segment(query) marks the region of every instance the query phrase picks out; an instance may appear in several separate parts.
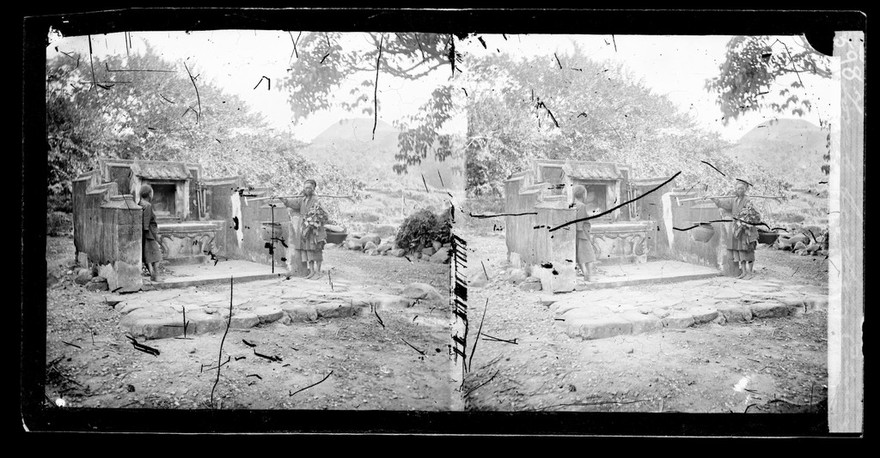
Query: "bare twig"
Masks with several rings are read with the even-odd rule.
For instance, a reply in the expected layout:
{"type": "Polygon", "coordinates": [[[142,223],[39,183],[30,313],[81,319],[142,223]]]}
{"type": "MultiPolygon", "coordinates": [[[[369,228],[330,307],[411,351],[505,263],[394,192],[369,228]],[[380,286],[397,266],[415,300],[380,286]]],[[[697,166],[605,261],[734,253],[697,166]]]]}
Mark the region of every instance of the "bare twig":
{"type": "Polygon", "coordinates": [[[200,122],[200,118],[201,110],[200,97],[199,92],[196,84],[195,79],[192,75],[185,61],[184,63],[185,68],[195,90],[197,98],[198,108],[198,112],[196,113],[197,117],[197,124],[201,123],[200,122]]]}
{"type": "Polygon", "coordinates": [[[488,307],[488,298],[487,298],[480,324],[478,328],[478,333],[468,361],[468,371],[470,371],[471,366],[477,345],[480,339],[481,332],[488,307]]]}
{"type": "Polygon", "coordinates": [[[623,405],[650,401],[645,399],[635,399],[637,400],[615,401],[605,401],[587,402],[583,402],[563,403],[547,406],[537,409],[542,411],[545,410],[558,407],[577,406],[593,406],[613,404],[623,405]]]}
{"type": "Polygon", "coordinates": [[[331,375],[332,375],[333,371],[331,370],[322,380],[306,387],[300,389],[294,392],[289,392],[289,397],[290,397],[300,392],[315,386],[325,381],[331,375]]]}
{"type": "Polygon", "coordinates": [[[233,287],[234,281],[232,275],[230,278],[230,300],[229,313],[227,321],[227,325],[222,338],[218,354],[218,360],[217,375],[210,394],[210,402],[213,407],[214,403],[214,392],[219,381],[222,357],[223,346],[231,324],[233,301],[233,287]]]}
{"type": "Polygon", "coordinates": [[[471,389],[466,393],[465,392],[464,397],[468,396],[478,389],[484,386],[490,382],[497,376],[500,371],[501,370],[496,370],[496,371],[489,379],[475,387],[471,389]]]}
{"type": "Polygon", "coordinates": [[[384,328],[385,328],[384,322],[383,321],[379,315],[376,309],[374,307],[373,311],[375,315],[378,320],[379,324],[384,328]]]}
{"type": "Polygon", "coordinates": [[[93,62],[92,53],[92,46],[91,35],[88,35],[89,50],[90,64],[92,77],[92,81],[93,83],[91,88],[94,88],[95,84],[94,82],[96,81],[93,62]]]}
{"type": "Polygon", "coordinates": [[[495,341],[508,343],[513,344],[518,344],[517,339],[515,338],[511,340],[498,338],[487,334],[482,334],[483,338],[491,341],[495,341]]]}
{"type": "Polygon", "coordinates": [[[400,338],[401,340],[414,350],[418,352],[420,355],[424,356],[426,355],[425,351],[423,351],[417,348],[402,338],[400,338]]]}
{"type": "Polygon", "coordinates": [[[379,73],[381,60],[382,50],[382,45],[384,38],[384,34],[380,38],[378,49],[378,53],[376,67],[376,76],[374,86],[374,123],[372,133],[372,139],[375,140],[375,131],[377,126],[378,118],[378,101],[377,97],[379,73]]]}
{"type": "Polygon", "coordinates": [[[259,353],[254,350],[254,355],[257,356],[267,359],[271,361],[278,362],[283,361],[281,360],[283,359],[278,356],[272,355],[266,355],[259,353]]]}
{"type": "Polygon", "coordinates": [[[158,349],[145,345],[138,343],[136,339],[129,335],[125,335],[132,343],[134,348],[140,351],[150,354],[157,357],[160,353],[158,349]]]}

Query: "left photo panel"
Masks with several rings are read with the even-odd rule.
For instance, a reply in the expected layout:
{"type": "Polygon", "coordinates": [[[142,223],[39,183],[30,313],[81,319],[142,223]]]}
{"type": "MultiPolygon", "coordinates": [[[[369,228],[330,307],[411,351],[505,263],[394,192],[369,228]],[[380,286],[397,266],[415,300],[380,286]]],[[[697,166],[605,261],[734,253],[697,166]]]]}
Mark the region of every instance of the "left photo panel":
{"type": "Polygon", "coordinates": [[[49,27],[45,57],[46,147],[47,158],[45,408],[212,410],[460,411],[460,376],[453,344],[454,207],[465,191],[463,140],[466,127],[449,68],[451,36],[435,34],[261,30],[137,31],[69,36],[49,27]]]}

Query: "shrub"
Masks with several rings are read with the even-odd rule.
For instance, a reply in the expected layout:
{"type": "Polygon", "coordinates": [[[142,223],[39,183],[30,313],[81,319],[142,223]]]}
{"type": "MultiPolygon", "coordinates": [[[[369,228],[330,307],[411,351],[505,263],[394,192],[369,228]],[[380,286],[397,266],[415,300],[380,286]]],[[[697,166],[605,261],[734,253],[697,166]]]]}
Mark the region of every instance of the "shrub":
{"type": "Polygon", "coordinates": [[[52,236],[61,236],[70,234],[73,229],[72,218],[70,213],[61,212],[52,212],[47,215],[47,235],[52,236]]]}
{"type": "Polygon", "coordinates": [[[451,242],[452,216],[449,209],[438,215],[427,209],[421,209],[407,217],[398,230],[395,240],[397,246],[408,251],[419,250],[430,245],[434,240],[443,243],[451,242]]]}

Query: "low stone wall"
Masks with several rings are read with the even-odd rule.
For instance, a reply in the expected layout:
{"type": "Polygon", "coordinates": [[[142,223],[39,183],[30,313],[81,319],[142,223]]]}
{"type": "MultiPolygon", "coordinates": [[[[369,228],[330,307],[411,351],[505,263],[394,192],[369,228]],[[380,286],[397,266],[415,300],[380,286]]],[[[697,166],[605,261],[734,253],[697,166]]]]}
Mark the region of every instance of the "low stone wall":
{"type": "MultiPolygon", "coordinates": [[[[726,248],[725,242],[731,235],[732,223],[722,222],[715,222],[710,224],[715,232],[711,239],[705,242],[694,240],[691,230],[681,231],[677,230],[673,231],[673,249],[670,255],[675,259],[691,263],[715,267],[721,270],[724,275],[739,275],[739,267],[731,261],[726,248]]],[[[724,219],[730,219],[730,215],[723,215],[721,210],[712,203],[704,201],[688,202],[679,204],[673,196],[671,200],[673,219],[673,228],[686,229],[699,222],[705,222],[724,219]]]]}

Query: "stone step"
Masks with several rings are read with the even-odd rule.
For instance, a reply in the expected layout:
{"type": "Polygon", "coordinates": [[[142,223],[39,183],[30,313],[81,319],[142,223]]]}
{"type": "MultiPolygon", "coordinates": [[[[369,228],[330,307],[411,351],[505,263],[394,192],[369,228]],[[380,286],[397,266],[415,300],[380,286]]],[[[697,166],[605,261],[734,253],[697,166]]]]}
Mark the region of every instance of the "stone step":
{"type": "Polygon", "coordinates": [[[557,314],[556,323],[563,326],[565,333],[571,337],[586,340],[602,339],[622,335],[630,335],[666,329],[682,329],[712,323],[724,324],[728,322],[749,323],[756,319],[776,318],[797,315],[827,308],[827,297],[815,296],[780,301],[766,301],[752,303],[689,307],[682,310],[669,311],[659,309],[652,312],[627,310],[617,313],[601,306],[562,307],[557,314]],[[665,311],[661,317],[658,311],[665,311]]]}

